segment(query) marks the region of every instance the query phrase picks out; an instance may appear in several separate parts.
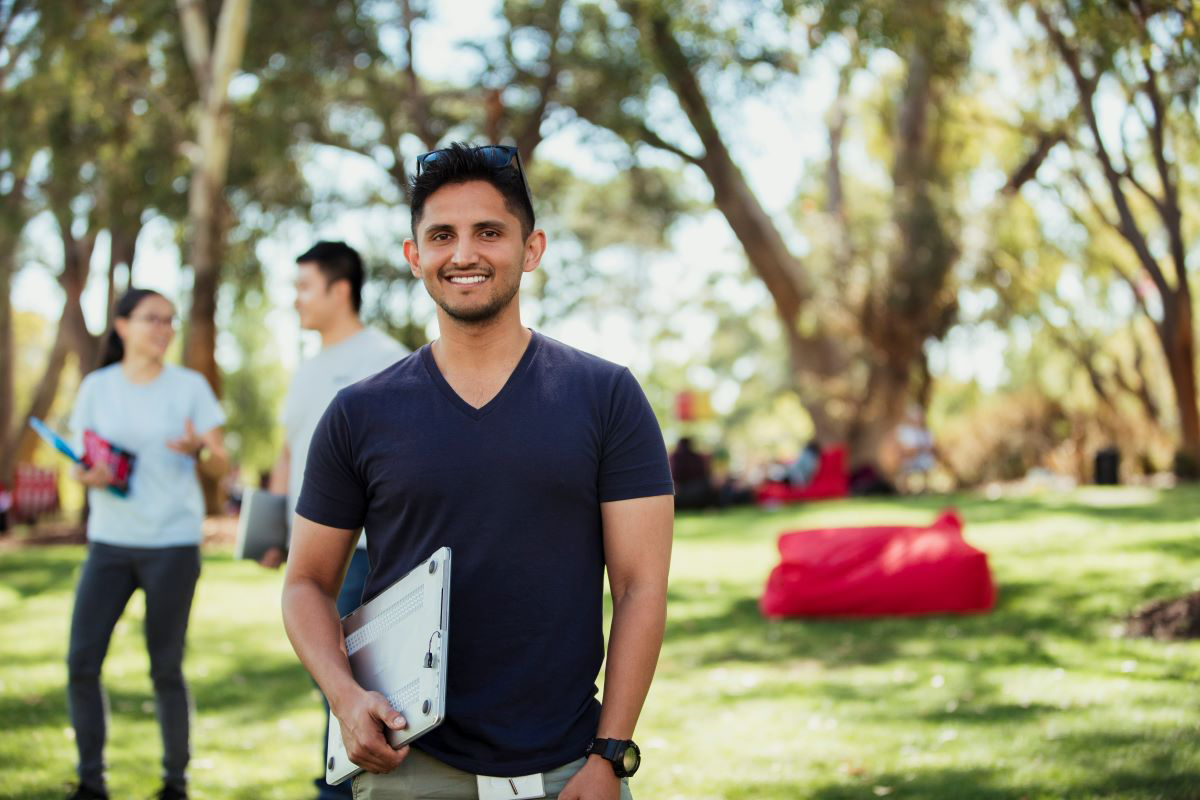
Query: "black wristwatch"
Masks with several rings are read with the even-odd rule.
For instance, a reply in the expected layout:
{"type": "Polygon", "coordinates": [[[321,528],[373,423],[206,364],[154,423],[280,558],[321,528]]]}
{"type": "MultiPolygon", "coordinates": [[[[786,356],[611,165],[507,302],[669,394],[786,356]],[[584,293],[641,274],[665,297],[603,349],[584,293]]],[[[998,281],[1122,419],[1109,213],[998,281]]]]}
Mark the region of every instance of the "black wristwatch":
{"type": "Polygon", "coordinates": [[[632,740],[626,740],[595,738],[587,745],[586,755],[596,754],[609,761],[617,777],[622,778],[630,777],[636,773],[641,763],[640,750],[632,740]]]}

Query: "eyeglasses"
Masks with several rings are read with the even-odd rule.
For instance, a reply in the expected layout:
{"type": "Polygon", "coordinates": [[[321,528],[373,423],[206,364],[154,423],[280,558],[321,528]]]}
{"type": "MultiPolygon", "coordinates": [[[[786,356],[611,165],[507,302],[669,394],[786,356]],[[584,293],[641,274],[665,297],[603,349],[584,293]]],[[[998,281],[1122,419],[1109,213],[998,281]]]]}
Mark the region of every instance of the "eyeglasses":
{"type": "Polygon", "coordinates": [[[130,319],[136,321],[142,321],[155,326],[162,326],[174,328],[177,322],[177,316],[164,316],[149,314],[131,316],[130,319]]]}
{"type": "MultiPolygon", "coordinates": [[[[525,199],[532,219],[533,214],[533,207],[531,191],[521,161],[518,148],[504,145],[486,145],[469,149],[482,156],[488,167],[497,170],[513,168],[520,177],[525,194],[525,199]]],[[[426,167],[449,153],[449,149],[440,149],[420,154],[416,160],[417,177],[421,175],[426,167]]]]}

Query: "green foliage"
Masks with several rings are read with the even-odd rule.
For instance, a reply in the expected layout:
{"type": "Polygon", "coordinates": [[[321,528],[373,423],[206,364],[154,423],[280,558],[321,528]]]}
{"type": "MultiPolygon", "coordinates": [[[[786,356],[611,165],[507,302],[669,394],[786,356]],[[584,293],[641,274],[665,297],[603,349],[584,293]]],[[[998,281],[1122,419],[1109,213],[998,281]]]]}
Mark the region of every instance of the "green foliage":
{"type": "MultiPolygon", "coordinates": [[[[903,798],[926,800],[1007,800],[1087,797],[1187,800],[1200,788],[1200,754],[1190,744],[1200,717],[1193,689],[1200,676],[1200,643],[1126,639],[1116,634],[1122,618],[1141,603],[1190,591],[1195,585],[1197,490],[1090,490],[989,500],[974,495],[810,504],[773,513],[754,510],[682,516],[677,523],[664,650],[636,735],[645,758],[633,788],[639,797],[756,800],[903,798]],[[991,614],[854,620],[763,620],[754,604],[777,557],[775,534],[801,527],[927,522],[947,502],[964,512],[968,541],[986,551],[999,588],[998,606],[991,614]]],[[[291,651],[279,621],[279,576],[249,563],[233,563],[226,552],[208,552],[193,611],[185,669],[196,705],[190,787],[200,799],[267,800],[305,796],[320,766],[321,701],[291,651]]],[[[0,551],[0,633],[7,645],[0,669],[0,794],[31,800],[56,800],[73,774],[64,686],[69,610],[82,548],[56,547],[0,551]]],[[[143,797],[158,788],[160,751],[141,625],[145,609],[138,593],[117,628],[103,671],[112,706],[108,758],[114,797],[143,797]]]]}
{"type": "Polygon", "coordinates": [[[262,290],[256,288],[245,291],[235,304],[235,311],[224,326],[236,349],[239,359],[237,367],[223,373],[223,405],[227,414],[225,429],[233,460],[243,471],[243,482],[251,487],[257,485],[257,474],[270,469],[278,456],[282,443],[282,431],[279,416],[288,383],[288,375],[281,365],[277,344],[267,332],[271,329],[267,318],[272,309],[262,290]]]}

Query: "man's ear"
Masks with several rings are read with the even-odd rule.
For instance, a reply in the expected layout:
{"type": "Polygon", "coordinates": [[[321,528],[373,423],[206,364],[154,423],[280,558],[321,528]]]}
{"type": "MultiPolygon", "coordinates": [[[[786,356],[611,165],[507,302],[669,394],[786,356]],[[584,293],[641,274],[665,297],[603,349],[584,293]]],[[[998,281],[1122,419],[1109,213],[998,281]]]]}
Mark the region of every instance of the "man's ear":
{"type": "Polygon", "coordinates": [[[532,232],[525,242],[524,259],[522,268],[523,272],[531,272],[537,269],[544,254],[547,244],[547,240],[544,230],[538,229],[532,232]]]}
{"type": "Polygon", "coordinates": [[[333,294],[337,300],[344,300],[348,305],[350,302],[350,281],[345,279],[340,279],[327,284],[326,290],[327,294],[333,294]]]}
{"type": "Polygon", "coordinates": [[[413,276],[418,279],[422,278],[417,244],[413,238],[408,238],[404,241],[403,248],[403,252],[405,259],[408,263],[413,276]]]}

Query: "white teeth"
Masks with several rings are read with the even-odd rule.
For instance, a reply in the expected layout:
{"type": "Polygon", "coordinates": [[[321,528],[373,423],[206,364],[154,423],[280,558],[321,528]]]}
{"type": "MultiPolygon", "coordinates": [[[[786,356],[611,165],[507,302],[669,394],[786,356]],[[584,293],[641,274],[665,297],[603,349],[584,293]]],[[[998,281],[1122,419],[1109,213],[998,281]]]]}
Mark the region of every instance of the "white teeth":
{"type": "Polygon", "coordinates": [[[483,282],[486,278],[483,276],[465,276],[463,277],[454,277],[450,278],[450,282],[458,284],[473,284],[483,282]]]}

